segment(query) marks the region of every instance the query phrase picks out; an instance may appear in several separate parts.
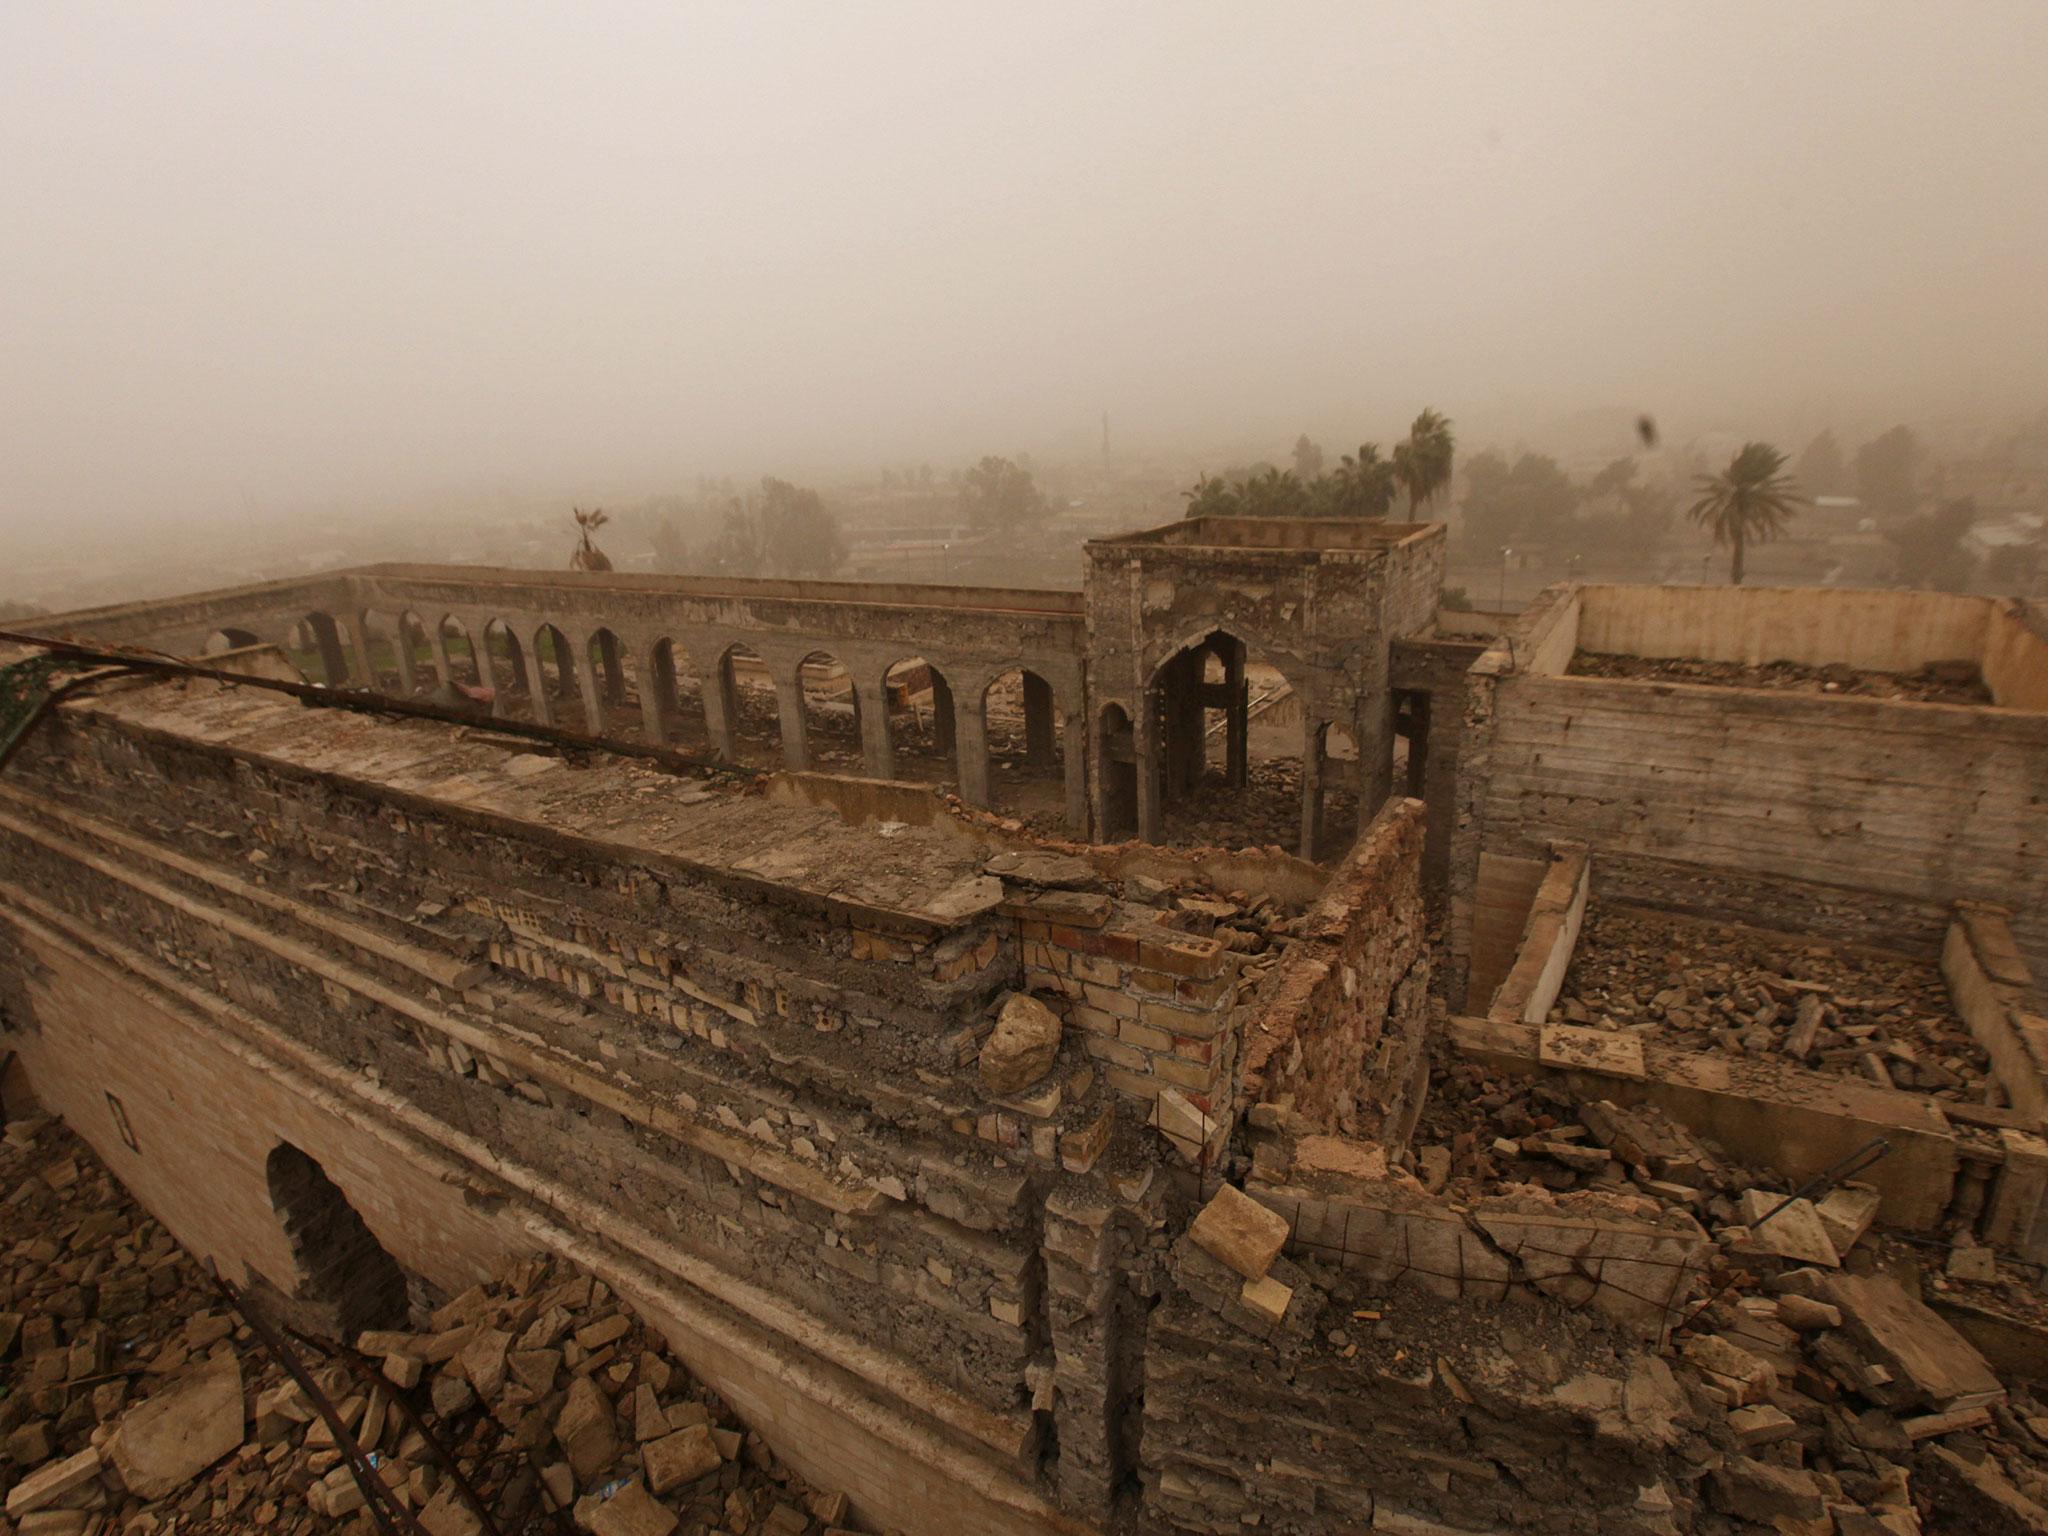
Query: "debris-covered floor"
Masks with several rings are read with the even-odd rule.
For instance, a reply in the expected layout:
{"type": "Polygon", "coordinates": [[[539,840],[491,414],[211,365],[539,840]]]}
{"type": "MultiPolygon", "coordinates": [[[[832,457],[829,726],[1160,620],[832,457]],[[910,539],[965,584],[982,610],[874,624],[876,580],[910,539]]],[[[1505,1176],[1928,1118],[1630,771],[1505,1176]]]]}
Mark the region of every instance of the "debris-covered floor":
{"type": "MultiPolygon", "coordinates": [[[[2048,1332],[2039,1271],[1975,1243],[1960,1212],[1946,1230],[1915,1241],[1872,1228],[1875,1194],[1852,1179],[1788,1203],[1789,1181],[1767,1170],[1742,1167],[1656,1110],[1576,1101],[1559,1085],[1496,1076],[1474,1063],[1447,1056],[1436,1064],[1428,1105],[1407,1158],[1418,1179],[1462,1202],[1508,1194],[1539,1202],[1590,1189],[1637,1198],[1643,1214],[1679,1211],[1696,1219],[1716,1243],[1711,1284],[1674,1335],[1670,1352],[1687,1387],[1688,1422],[1708,1439],[1721,1466],[1706,1479],[1709,1505],[1787,1530],[1890,1533],[1986,1530],[2048,1532],[2048,1403],[2027,1388],[2048,1361],[2048,1332]]],[[[1399,1318],[1399,1298],[1372,1304],[1399,1318]]]]}
{"type": "MultiPolygon", "coordinates": [[[[7,1536],[163,1536],[204,1533],[376,1531],[360,1490],[315,1408],[191,1259],[60,1123],[38,1119],[12,1123],[0,1148],[7,1242],[0,1256],[0,1474],[7,1536]]],[[[405,1398],[457,1460],[504,1536],[578,1529],[599,1536],[816,1535],[847,1523],[844,1497],[808,1489],[669,1355],[662,1339],[601,1283],[562,1264],[538,1260],[450,1300],[417,1328],[360,1336],[357,1371],[301,1342],[298,1353],[394,1494],[429,1536],[480,1536],[487,1528],[396,1400],[405,1398]]]]}
{"type": "Polygon", "coordinates": [[[1653,658],[1581,651],[1572,658],[1570,675],[1684,683],[1714,686],[1968,705],[1986,705],[1993,701],[1974,663],[1937,663],[1911,674],[1870,671],[1842,665],[1809,666],[1780,660],[1760,665],[1681,658],[1653,658]]]}
{"type": "Polygon", "coordinates": [[[1956,1011],[1939,968],[1933,961],[1595,900],[1588,905],[1585,922],[1550,1021],[1641,1032],[1649,1041],[1682,1049],[1756,1056],[1950,1100],[2002,1102],[1986,1056],[1956,1011]]]}

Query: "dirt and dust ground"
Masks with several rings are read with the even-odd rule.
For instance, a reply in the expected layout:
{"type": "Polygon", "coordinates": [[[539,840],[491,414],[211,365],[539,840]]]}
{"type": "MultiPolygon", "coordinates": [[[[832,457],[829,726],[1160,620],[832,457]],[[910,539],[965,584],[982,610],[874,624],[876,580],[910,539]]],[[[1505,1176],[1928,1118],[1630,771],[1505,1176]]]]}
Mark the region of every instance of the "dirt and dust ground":
{"type": "Polygon", "coordinates": [[[1841,665],[1809,666],[1781,661],[1759,665],[1678,658],[1651,658],[1580,651],[1574,656],[1569,671],[1574,676],[1644,680],[1790,692],[1967,705],[1991,704],[1991,695],[1972,663],[1936,664],[1913,674],[1900,674],[1861,670],[1841,665]]]}

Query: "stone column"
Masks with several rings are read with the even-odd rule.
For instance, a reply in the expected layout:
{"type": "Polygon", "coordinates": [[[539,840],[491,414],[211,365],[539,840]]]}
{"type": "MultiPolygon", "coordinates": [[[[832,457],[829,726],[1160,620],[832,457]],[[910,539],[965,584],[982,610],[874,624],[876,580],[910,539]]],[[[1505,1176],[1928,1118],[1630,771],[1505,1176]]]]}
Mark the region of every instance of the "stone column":
{"type": "Polygon", "coordinates": [[[395,626],[394,653],[402,694],[409,696],[417,691],[417,677],[411,636],[404,613],[399,613],[395,626]]]}
{"type": "Polygon", "coordinates": [[[606,730],[606,715],[602,693],[595,670],[589,664],[589,645],[586,637],[585,643],[569,645],[570,658],[568,664],[574,667],[577,685],[585,710],[586,732],[593,736],[602,736],[606,730]]]}
{"type": "Polygon", "coordinates": [[[707,732],[714,754],[728,762],[738,762],[738,704],[730,653],[719,654],[713,673],[700,679],[700,691],[705,714],[707,732]]]}
{"type": "Polygon", "coordinates": [[[427,634],[434,667],[441,683],[448,684],[453,682],[453,671],[447,652],[443,633],[438,623],[427,630],[427,634]]]}
{"type": "Polygon", "coordinates": [[[675,695],[675,682],[672,656],[660,653],[659,641],[649,645],[640,662],[641,690],[641,706],[645,739],[653,746],[667,743],[675,695]]]}
{"type": "Polygon", "coordinates": [[[894,751],[888,715],[887,684],[863,685],[856,681],[856,707],[860,717],[865,772],[870,778],[891,779],[895,778],[894,751]]]}
{"type": "Polygon", "coordinates": [[[804,664],[800,661],[788,670],[787,687],[777,688],[777,701],[785,767],[792,772],[805,771],[809,765],[809,757],[802,672],[804,664]]]}
{"type": "Polygon", "coordinates": [[[311,615],[309,622],[321,660],[326,682],[333,687],[346,687],[350,680],[348,662],[342,646],[340,634],[335,619],[323,613],[311,615]]]}
{"type": "Polygon", "coordinates": [[[979,698],[958,701],[954,713],[958,781],[963,799],[975,806],[989,808],[992,803],[984,711],[979,698]]]}
{"type": "Polygon", "coordinates": [[[355,658],[355,666],[352,676],[353,685],[374,692],[380,684],[376,673],[370,639],[360,617],[352,617],[342,621],[348,645],[355,658]]]}
{"type": "Polygon", "coordinates": [[[1392,692],[1386,685],[1383,667],[1377,681],[1360,692],[1355,730],[1359,759],[1359,824],[1361,832],[1392,791],[1395,724],[1392,692]]]}

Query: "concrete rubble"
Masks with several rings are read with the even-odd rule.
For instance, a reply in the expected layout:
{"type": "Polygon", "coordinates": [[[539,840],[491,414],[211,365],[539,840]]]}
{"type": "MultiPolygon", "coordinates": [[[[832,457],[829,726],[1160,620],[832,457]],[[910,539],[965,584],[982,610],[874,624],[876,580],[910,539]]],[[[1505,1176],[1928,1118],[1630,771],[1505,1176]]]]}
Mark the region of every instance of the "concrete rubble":
{"type": "MultiPolygon", "coordinates": [[[[0,1145],[0,1179],[11,1242],[0,1253],[0,1536],[168,1536],[179,1533],[375,1531],[364,1500],[317,1410],[160,1225],[139,1210],[88,1150],[57,1122],[16,1120],[0,1145]]],[[[401,1504],[415,1511],[427,1536],[477,1536],[484,1527],[444,1467],[395,1406],[401,1394],[420,1410],[477,1486],[505,1536],[554,1531],[557,1507],[589,1536],[824,1536],[854,1529],[845,1496],[807,1488],[719,1400],[696,1383],[620,1296],[563,1262],[534,1258],[447,1302],[413,1328],[367,1332],[351,1343],[378,1374],[375,1387],[303,1343],[299,1353],[401,1504]]]]}

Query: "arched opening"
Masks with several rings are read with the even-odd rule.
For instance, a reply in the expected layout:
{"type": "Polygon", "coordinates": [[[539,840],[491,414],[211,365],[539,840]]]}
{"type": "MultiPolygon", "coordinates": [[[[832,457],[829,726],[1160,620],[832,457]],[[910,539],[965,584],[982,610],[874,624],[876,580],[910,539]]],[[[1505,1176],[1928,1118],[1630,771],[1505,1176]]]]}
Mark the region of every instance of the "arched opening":
{"type": "Polygon", "coordinates": [[[1051,685],[1034,671],[1016,667],[993,678],[982,695],[982,716],[988,759],[991,808],[1021,819],[1043,831],[1057,833],[1065,826],[1064,754],[1061,725],[1051,685]]]}
{"type": "Polygon", "coordinates": [[[441,619],[440,630],[443,651],[449,667],[451,682],[465,682],[477,687],[489,686],[489,680],[482,660],[465,623],[457,615],[447,614],[441,619]]]}
{"type": "Polygon", "coordinates": [[[606,627],[592,633],[587,643],[587,660],[597,684],[601,702],[616,709],[629,706],[637,708],[639,697],[634,667],[615,633],[606,627]]]}
{"type": "Polygon", "coordinates": [[[651,695],[660,716],[664,740],[698,751],[710,744],[703,694],[703,680],[697,673],[686,649],[667,637],[655,644],[651,656],[652,676],[650,680],[651,695]]]}
{"type": "Polygon", "coordinates": [[[534,684],[533,700],[537,717],[566,729],[580,729],[584,718],[578,689],[573,652],[564,634],[553,624],[542,624],[536,632],[533,646],[534,684]]]}
{"type": "Polygon", "coordinates": [[[268,1156],[266,1170],[271,1202],[288,1238],[295,1271],[287,1291],[295,1305],[294,1326],[350,1341],[364,1330],[402,1325],[409,1309],[405,1273],[379,1243],[342,1192],[313,1158],[289,1143],[279,1143],[268,1156]]]}
{"type": "Polygon", "coordinates": [[[1154,674],[1146,703],[1156,734],[1149,771],[1158,796],[1161,841],[1180,845],[1265,846],[1297,847],[1301,833],[1305,728],[1299,697],[1278,668],[1253,655],[1245,640],[1219,628],[1166,659],[1154,674]]]}
{"type": "Polygon", "coordinates": [[[758,654],[743,643],[728,647],[720,661],[720,684],[735,760],[759,766],[780,767],[784,755],[778,692],[772,671],[758,654]]]}
{"type": "Polygon", "coordinates": [[[533,681],[529,672],[526,655],[515,632],[500,619],[494,618],[487,622],[484,634],[484,658],[487,684],[495,690],[502,714],[515,716],[531,716],[533,681]]]}
{"type": "Polygon", "coordinates": [[[1138,828],[1138,771],[1135,735],[1129,713],[1120,705],[1112,702],[1104,707],[1099,717],[1097,749],[1101,772],[1101,841],[1118,842],[1136,835],[1138,828]]]}
{"type": "Polygon", "coordinates": [[[388,693],[400,692],[402,685],[397,658],[398,642],[396,625],[384,615],[365,609],[358,615],[358,632],[367,651],[363,659],[369,685],[373,690],[388,693]]]}
{"type": "Polygon", "coordinates": [[[348,662],[340,627],[331,615],[317,611],[305,615],[293,625],[288,641],[288,648],[293,662],[307,678],[335,687],[347,686],[350,680],[348,662]]]}
{"type": "Polygon", "coordinates": [[[215,655],[260,644],[260,637],[252,631],[239,628],[224,628],[215,631],[208,637],[201,650],[206,655],[215,655]]]}
{"type": "Polygon", "coordinates": [[[0,1060],[0,1125],[41,1115],[43,1108],[29,1080],[27,1070],[18,1053],[8,1052],[0,1060]]]}
{"type": "Polygon", "coordinates": [[[942,673],[921,656],[896,662],[884,675],[884,711],[896,778],[934,782],[958,782],[955,709],[952,689],[942,673]]]}
{"type": "Polygon", "coordinates": [[[799,664],[796,677],[805,739],[806,760],[810,766],[826,770],[859,770],[862,764],[862,725],[854,680],[849,670],[830,653],[814,651],[799,664]]]}

